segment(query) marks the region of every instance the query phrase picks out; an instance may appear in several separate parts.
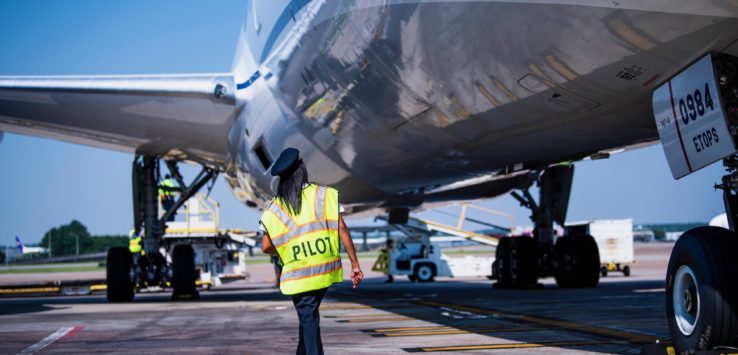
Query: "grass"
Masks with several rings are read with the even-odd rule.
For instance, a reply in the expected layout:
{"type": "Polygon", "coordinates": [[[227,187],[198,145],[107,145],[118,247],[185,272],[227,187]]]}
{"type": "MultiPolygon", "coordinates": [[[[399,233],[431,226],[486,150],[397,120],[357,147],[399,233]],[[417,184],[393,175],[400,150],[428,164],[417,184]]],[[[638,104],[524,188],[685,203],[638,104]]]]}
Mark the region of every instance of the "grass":
{"type": "MultiPolygon", "coordinates": [[[[46,273],[71,272],[105,271],[105,266],[92,265],[78,266],[68,266],[60,265],[56,266],[51,263],[48,267],[40,268],[23,268],[15,269],[12,267],[9,269],[1,270],[0,274],[23,274],[46,273]]],[[[256,255],[252,257],[247,257],[245,261],[247,265],[262,265],[271,263],[269,256],[263,255],[256,255]]],[[[451,255],[490,254],[494,254],[494,252],[489,250],[452,250],[443,253],[451,255]]],[[[358,252],[357,255],[360,260],[375,260],[380,253],[377,251],[370,251],[368,252],[358,252]]],[[[342,259],[348,260],[347,254],[342,253],[342,259]]]]}
{"type": "Polygon", "coordinates": [[[453,255],[464,255],[481,254],[485,254],[494,255],[496,251],[492,250],[456,250],[445,252],[444,253],[444,254],[453,255]]]}
{"type": "Polygon", "coordinates": [[[266,256],[253,256],[255,257],[250,257],[246,258],[245,263],[248,265],[267,264],[271,263],[270,258],[266,256]]]}
{"type": "Polygon", "coordinates": [[[100,271],[105,271],[105,267],[97,266],[88,266],[66,267],[61,266],[59,267],[40,268],[26,269],[12,269],[12,268],[1,271],[0,270],[0,274],[30,274],[47,273],[70,272],[100,271]]]}

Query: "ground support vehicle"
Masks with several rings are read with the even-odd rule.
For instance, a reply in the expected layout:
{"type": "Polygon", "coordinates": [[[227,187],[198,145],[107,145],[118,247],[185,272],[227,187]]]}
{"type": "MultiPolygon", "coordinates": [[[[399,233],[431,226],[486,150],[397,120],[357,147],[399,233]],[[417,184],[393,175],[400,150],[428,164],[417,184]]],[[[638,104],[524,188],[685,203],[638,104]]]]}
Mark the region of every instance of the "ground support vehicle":
{"type": "Polygon", "coordinates": [[[168,265],[172,265],[174,254],[167,251],[176,249],[180,244],[193,248],[195,273],[195,284],[207,288],[220,285],[227,280],[243,279],[247,277],[246,264],[247,248],[255,246],[257,233],[244,231],[236,229],[219,229],[219,204],[204,194],[197,194],[188,200],[178,211],[179,218],[174,221],[167,222],[167,228],[162,238],[164,246],[161,251],[165,257],[168,265]]]}
{"type": "Polygon", "coordinates": [[[632,219],[623,219],[621,220],[599,220],[575,222],[566,223],[565,228],[567,235],[591,235],[597,244],[600,258],[600,272],[602,277],[606,277],[609,272],[622,272],[624,276],[630,276],[631,268],[632,264],[635,263],[634,257],[633,234],[633,227],[632,219]]]}
{"type": "Polygon", "coordinates": [[[409,218],[407,224],[391,224],[397,229],[403,232],[402,237],[388,239],[387,248],[383,250],[372,269],[394,276],[405,275],[412,281],[425,282],[434,281],[435,277],[489,276],[494,257],[481,257],[468,255],[462,258],[454,258],[444,255],[440,243],[431,243],[431,236],[455,236],[475,241],[487,245],[496,246],[498,239],[430,221],[413,218],[409,218]]]}
{"type": "MultiPolygon", "coordinates": [[[[247,278],[246,263],[247,247],[253,247],[255,243],[256,232],[247,232],[235,229],[218,229],[219,209],[217,202],[202,194],[198,194],[188,200],[180,210],[178,214],[183,217],[179,220],[167,223],[167,228],[163,240],[167,250],[171,250],[178,245],[189,245],[193,248],[196,273],[196,284],[207,287],[216,286],[227,280],[247,278]]],[[[167,262],[172,263],[172,254],[166,253],[167,262]]]]}

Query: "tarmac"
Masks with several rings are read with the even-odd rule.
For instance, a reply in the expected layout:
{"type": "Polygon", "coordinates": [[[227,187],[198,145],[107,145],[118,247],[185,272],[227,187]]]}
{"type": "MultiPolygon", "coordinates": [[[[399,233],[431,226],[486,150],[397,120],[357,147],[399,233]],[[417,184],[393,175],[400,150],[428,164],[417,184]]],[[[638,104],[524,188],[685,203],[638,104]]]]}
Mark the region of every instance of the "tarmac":
{"type": "MultiPolygon", "coordinates": [[[[596,288],[566,289],[556,287],[553,279],[542,279],[543,289],[507,290],[492,288],[492,282],[483,278],[440,278],[434,283],[412,283],[398,276],[393,284],[386,284],[380,274],[370,273],[359,288],[353,290],[348,282],[332,287],[321,307],[321,332],[326,354],[401,354],[421,352],[510,353],[639,353],[643,345],[669,338],[664,307],[664,277],[672,244],[637,244],[636,259],[630,278],[612,271],[596,288]]],[[[252,268],[250,278],[201,292],[199,300],[171,302],[169,293],[137,294],[133,303],[109,304],[103,291],[87,296],[0,297],[0,354],[11,354],[39,352],[53,354],[104,352],[109,353],[285,354],[294,352],[298,341],[296,314],[290,299],[280,294],[269,282],[274,277],[268,264],[252,268]]],[[[374,260],[362,260],[363,268],[368,270],[374,260]]]]}

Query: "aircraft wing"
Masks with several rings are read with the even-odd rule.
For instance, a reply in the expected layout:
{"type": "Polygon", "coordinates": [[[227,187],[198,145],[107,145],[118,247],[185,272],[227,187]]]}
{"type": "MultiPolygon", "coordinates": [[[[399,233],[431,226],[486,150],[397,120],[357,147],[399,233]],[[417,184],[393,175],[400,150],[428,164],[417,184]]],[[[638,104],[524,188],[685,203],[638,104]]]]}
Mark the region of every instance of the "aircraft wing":
{"type": "Polygon", "coordinates": [[[0,131],[4,131],[43,137],[122,151],[170,156],[179,159],[189,159],[218,164],[224,163],[227,150],[227,135],[237,114],[233,74],[194,74],[190,75],[87,76],[27,77],[0,77],[0,131]]]}

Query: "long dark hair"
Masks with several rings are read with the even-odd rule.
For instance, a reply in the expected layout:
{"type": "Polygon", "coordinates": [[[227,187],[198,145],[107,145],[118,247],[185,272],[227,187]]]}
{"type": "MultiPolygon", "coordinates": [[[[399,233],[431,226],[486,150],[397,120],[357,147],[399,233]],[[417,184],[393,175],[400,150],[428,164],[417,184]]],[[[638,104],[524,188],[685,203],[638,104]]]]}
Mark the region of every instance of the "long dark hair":
{"type": "Polygon", "coordinates": [[[280,180],[277,191],[277,197],[282,199],[282,200],[286,205],[288,212],[294,216],[299,215],[301,211],[303,186],[308,182],[308,174],[304,164],[301,159],[298,164],[298,165],[292,173],[284,176],[280,176],[280,180]]]}

